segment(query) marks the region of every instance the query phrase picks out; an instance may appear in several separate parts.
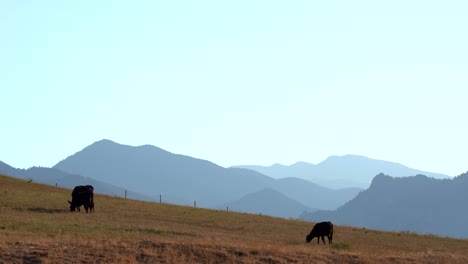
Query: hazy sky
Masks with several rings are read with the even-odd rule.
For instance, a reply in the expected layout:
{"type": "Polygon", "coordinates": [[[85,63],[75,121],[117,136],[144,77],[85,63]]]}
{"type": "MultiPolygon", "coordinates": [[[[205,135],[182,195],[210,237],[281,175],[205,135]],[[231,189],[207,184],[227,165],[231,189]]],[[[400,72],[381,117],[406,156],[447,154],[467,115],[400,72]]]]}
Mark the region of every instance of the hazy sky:
{"type": "Polygon", "coordinates": [[[291,164],[298,161],[317,163],[332,155],[356,154],[400,163],[418,169],[454,175],[468,171],[468,104],[468,1],[374,1],[239,1],[24,1],[0,1],[0,109],[1,113],[0,160],[16,167],[51,166],[98,140],[105,138],[127,145],[151,144],[172,152],[209,160],[222,166],[245,164],[270,165],[274,163],[291,164]]]}

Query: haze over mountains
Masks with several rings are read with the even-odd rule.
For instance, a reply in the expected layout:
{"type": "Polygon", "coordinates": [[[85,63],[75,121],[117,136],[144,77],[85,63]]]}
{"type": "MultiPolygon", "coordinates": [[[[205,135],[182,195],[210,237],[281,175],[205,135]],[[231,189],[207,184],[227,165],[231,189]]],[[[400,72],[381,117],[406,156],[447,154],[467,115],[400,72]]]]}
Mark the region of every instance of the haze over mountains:
{"type": "Polygon", "coordinates": [[[299,215],[304,212],[311,211],[311,209],[294,200],[290,198],[278,191],[271,189],[264,189],[257,192],[246,195],[239,200],[228,203],[226,207],[234,211],[244,212],[257,214],[261,213],[262,214],[288,218],[295,215],[299,215]]]}
{"type": "Polygon", "coordinates": [[[335,211],[318,211],[310,213],[305,213],[300,217],[305,220],[316,221],[328,219],[340,225],[345,225],[392,231],[408,231],[422,233],[427,233],[460,238],[468,238],[468,230],[466,226],[468,222],[468,172],[452,179],[435,179],[420,175],[409,177],[397,178],[379,174],[374,178],[370,188],[360,193],[353,199],[335,211]]]}
{"type": "MultiPolygon", "coordinates": [[[[34,167],[27,169],[20,169],[14,168],[0,161],[0,174],[8,175],[26,180],[30,180],[34,182],[57,186],[72,189],[76,186],[90,184],[94,186],[98,193],[124,197],[126,190],[106,182],[99,181],[92,178],[67,173],[53,168],[39,167],[34,167]]],[[[127,198],[148,201],[154,201],[153,197],[146,196],[139,193],[127,190],[127,198]]]]}
{"type": "MultiPolygon", "coordinates": [[[[397,175],[420,172],[399,164],[349,155],[341,157],[333,156],[321,163],[314,165],[302,162],[289,166],[278,165],[253,168],[274,175],[279,180],[250,169],[234,167],[224,168],[209,161],[172,153],[151,145],[147,145],[135,147],[119,144],[109,140],[101,140],[90,145],[61,161],[52,168],[35,167],[28,169],[15,169],[0,161],[0,173],[38,182],[70,188],[80,184],[93,184],[97,192],[123,197],[126,190],[128,198],[152,201],[158,201],[161,194],[163,202],[185,205],[192,205],[195,200],[198,207],[202,207],[269,215],[287,218],[296,218],[300,215],[304,220],[323,221],[331,220],[339,224],[389,230],[405,230],[434,233],[458,237],[468,235],[443,226],[444,215],[450,219],[455,218],[454,226],[461,229],[461,222],[468,220],[465,213],[468,197],[464,193],[468,188],[465,175],[452,179],[441,180],[424,176],[393,178],[380,174],[373,179],[370,188],[364,191],[360,188],[328,188],[304,179],[312,171],[328,177],[315,177],[329,183],[343,179],[342,186],[351,186],[357,182],[364,185],[366,179],[371,176],[357,177],[358,173],[369,174],[373,171],[391,171],[397,175]],[[348,168],[351,172],[345,173],[343,168],[348,168]]],[[[433,177],[447,177],[446,175],[427,173],[433,177]]],[[[69,198],[64,196],[64,206],[69,198]]]]}
{"type": "Polygon", "coordinates": [[[274,178],[295,177],[301,178],[329,188],[342,188],[351,187],[368,188],[374,176],[380,173],[383,173],[397,177],[401,177],[420,174],[439,179],[450,178],[450,176],[442,174],[423,171],[407,167],[398,163],[372,159],[363,156],[353,155],[346,155],[344,156],[332,156],[321,162],[315,165],[310,163],[300,162],[287,166],[279,164],[275,164],[271,166],[245,165],[234,166],[234,167],[251,169],[274,178]]]}
{"type": "MultiPolygon", "coordinates": [[[[304,208],[333,209],[354,197],[362,189],[356,188],[348,188],[340,190],[333,190],[299,179],[285,179],[277,180],[254,171],[240,168],[225,168],[208,161],[171,153],[154,146],[147,145],[136,147],[118,144],[109,140],[102,140],[91,145],[55,165],[54,168],[73,174],[83,175],[122,187],[137,191],[148,196],[159,197],[160,194],[171,202],[189,205],[196,201],[199,206],[210,208],[222,208],[226,204],[240,199],[246,195],[270,188],[278,191],[302,204],[304,208]],[[332,197],[325,202],[318,199],[321,195],[332,197]]],[[[260,213],[262,208],[257,209],[260,213]]]]}
{"type": "Polygon", "coordinates": [[[91,145],[63,160],[52,168],[44,168],[34,167],[26,170],[13,168],[4,163],[0,164],[0,173],[47,184],[70,188],[82,184],[93,184],[97,193],[115,195],[123,197],[127,190],[127,198],[154,201],[159,201],[161,194],[163,202],[185,205],[192,205],[195,200],[198,206],[209,208],[219,208],[223,209],[232,204],[231,210],[250,212],[254,211],[275,216],[296,218],[303,210],[310,211],[318,209],[334,209],[353,198],[362,189],[356,188],[332,189],[323,187],[299,178],[286,178],[277,180],[254,171],[240,168],[224,168],[208,161],[171,153],[156,147],[148,145],[136,147],[118,144],[109,140],[101,140],[91,145]],[[247,206],[243,207],[237,202],[249,200],[259,193],[264,201],[258,208],[252,209],[247,206]],[[293,203],[298,205],[293,208],[300,208],[291,215],[291,206],[280,206],[293,203]],[[264,190],[273,190],[265,193],[264,190]]]}

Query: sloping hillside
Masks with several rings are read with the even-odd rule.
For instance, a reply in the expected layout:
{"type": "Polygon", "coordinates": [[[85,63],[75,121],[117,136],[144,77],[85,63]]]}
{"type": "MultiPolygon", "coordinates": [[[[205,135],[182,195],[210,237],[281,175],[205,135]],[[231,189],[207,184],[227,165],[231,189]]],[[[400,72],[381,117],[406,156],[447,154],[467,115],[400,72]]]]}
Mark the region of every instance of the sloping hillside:
{"type": "Polygon", "coordinates": [[[0,263],[203,263],[405,263],[468,263],[468,241],[402,233],[393,233],[335,226],[333,245],[304,244],[305,237],[312,227],[312,223],[264,216],[137,201],[102,195],[95,195],[95,213],[89,214],[68,211],[69,190],[52,186],[42,185],[0,175],[0,263]]]}
{"type": "Polygon", "coordinates": [[[453,179],[435,179],[420,175],[412,177],[396,178],[380,174],[375,177],[369,189],[362,192],[351,201],[334,211],[320,211],[312,213],[307,213],[301,216],[302,219],[317,221],[321,219],[330,219],[338,224],[392,231],[406,231],[435,234],[445,236],[468,238],[468,230],[465,225],[468,221],[468,211],[466,210],[468,202],[468,172],[453,179]]]}

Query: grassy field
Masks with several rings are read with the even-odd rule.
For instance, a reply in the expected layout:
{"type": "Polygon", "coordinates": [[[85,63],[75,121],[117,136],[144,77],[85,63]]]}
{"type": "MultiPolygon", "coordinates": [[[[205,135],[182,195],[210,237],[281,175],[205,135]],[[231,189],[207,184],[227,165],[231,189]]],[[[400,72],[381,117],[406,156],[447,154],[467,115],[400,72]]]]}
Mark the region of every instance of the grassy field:
{"type": "Polygon", "coordinates": [[[32,183],[8,177],[0,176],[0,263],[378,263],[468,263],[468,240],[460,240],[430,236],[424,236],[408,233],[395,233],[339,226],[335,226],[333,245],[317,245],[315,238],[310,245],[305,243],[305,237],[312,227],[313,223],[262,216],[137,201],[95,194],[95,213],[69,213],[67,200],[70,199],[71,190],[32,183]]]}

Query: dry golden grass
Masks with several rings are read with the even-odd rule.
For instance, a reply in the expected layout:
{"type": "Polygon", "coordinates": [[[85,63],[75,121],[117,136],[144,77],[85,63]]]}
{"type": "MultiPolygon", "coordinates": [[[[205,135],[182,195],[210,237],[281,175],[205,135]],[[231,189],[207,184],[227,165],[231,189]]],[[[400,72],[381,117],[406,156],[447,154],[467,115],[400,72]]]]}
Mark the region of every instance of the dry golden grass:
{"type": "Polygon", "coordinates": [[[422,236],[409,233],[394,233],[339,226],[335,226],[334,245],[317,245],[314,239],[311,244],[305,244],[305,237],[313,225],[312,223],[261,216],[137,201],[95,194],[95,213],[91,214],[68,212],[68,200],[71,194],[70,190],[32,183],[8,177],[0,176],[0,263],[377,263],[468,263],[468,240],[460,240],[430,236],[422,236]]]}

